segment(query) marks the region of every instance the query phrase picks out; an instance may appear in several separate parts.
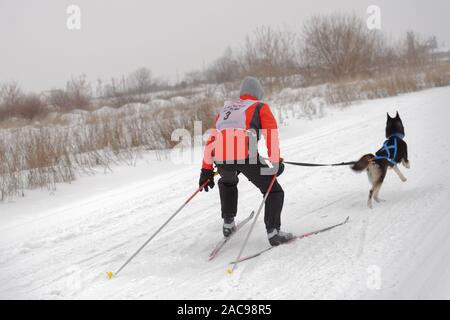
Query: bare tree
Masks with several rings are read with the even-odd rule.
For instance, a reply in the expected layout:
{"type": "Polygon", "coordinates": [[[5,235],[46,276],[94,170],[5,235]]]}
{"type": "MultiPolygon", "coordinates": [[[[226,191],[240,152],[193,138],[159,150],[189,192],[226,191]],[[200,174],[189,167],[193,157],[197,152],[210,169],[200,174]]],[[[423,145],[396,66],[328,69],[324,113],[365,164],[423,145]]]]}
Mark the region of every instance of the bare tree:
{"type": "Polygon", "coordinates": [[[103,80],[99,78],[97,80],[97,84],[95,92],[96,97],[103,97],[104,95],[104,93],[103,80]]]}
{"type": "Polygon", "coordinates": [[[13,82],[3,84],[0,88],[0,118],[5,118],[11,116],[14,112],[14,107],[19,103],[23,96],[22,90],[18,84],[19,83],[13,82]]]}
{"type": "Polygon", "coordinates": [[[182,87],[199,85],[200,84],[207,82],[206,77],[204,72],[198,70],[194,70],[186,73],[183,81],[181,84],[182,87]]]}
{"type": "Polygon", "coordinates": [[[288,30],[275,29],[263,26],[256,29],[252,36],[247,36],[242,54],[241,62],[244,72],[248,74],[252,74],[261,77],[279,77],[296,74],[295,51],[293,44],[297,36],[294,33],[288,30]]]}
{"type": "Polygon", "coordinates": [[[51,106],[58,107],[62,109],[69,109],[70,103],[69,98],[65,90],[61,89],[53,89],[49,91],[49,95],[48,100],[51,106]]]}
{"type": "Polygon", "coordinates": [[[76,78],[72,77],[72,79],[67,82],[65,90],[61,89],[54,89],[50,91],[49,99],[49,103],[54,107],[58,107],[63,110],[68,111],[75,109],[89,109],[91,105],[92,94],[92,90],[91,86],[87,80],[85,74],[76,78]]]}
{"type": "Polygon", "coordinates": [[[377,34],[375,30],[369,30],[363,20],[354,15],[346,14],[333,14],[326,16],[314,16],[304,24],[303,31],[303,38],[304,46],[303,53],[306,65],[316,68],[324,75],[337,78],[353,76],[368,71],[373,64],[376,52],[377,34]]]}
{"type": "Polygon", "coordinates": [[[39,115],[46,113],[47,109],[47,105],[42,101],[38,95],[34,94],[28,94],[22,98],[20,102],[16,105],[17,109],[15,113],[22,118],[27,119],[32,119],[39,115]]]}
{"type": "Polygon", "coordinates": [[[236,80],[240,77],[240,68],[239,63],[235,57],[231,48],[229,46],[223,55],[212,63],[205,72],[206,73],[205,77],[208,82],[213,83],[224,83],[236,80]]]}
{"type": "Polygon", "coordinates": [[[5,119],[5,118],[13,116],[15,112],[15,108],[20,102],[23,96],[22,90],[16,82],[4,83],[0,88],[0,119],[5,119]]]}
{"type": "Polygon", "coordinates": [[[1,86],[0,91],[0,120],[12,117],[19,117],[25,119],[32,119],[41,114],[48,112],[47,104],[36,94],[24,94],[16,82],[11,82],[1,86]]]}
{"type": "Polygon", "coordinates": [[[435,36],[427,37],[429,38],[424,37],[413,31],[408,31],[406,34],[406,47],[405,58],[407,64],[412,66],[416,66],[423,65],[427,63],[432,61],[433,57],[433,53],[437,46],[437,40],[435,36]]]}
{"type": "Polygon", "coordinates": [[[72,108],[86,109],[90,107],[90,101],[92,97],[92,90],[90,85],[87,80],[85,74],[77,78],[73,78],[67,82],[66,88],[66,92],[69,98],[72,108]]]}
{"type": "Polygon", "coordinates": [[[129,93],[139,94],[143,94],[147,93],[151,91],[153,86],[152,75],[152,71],[147,68],[140,68],[135,71],[129,75],[128,80],[129,93]]]}

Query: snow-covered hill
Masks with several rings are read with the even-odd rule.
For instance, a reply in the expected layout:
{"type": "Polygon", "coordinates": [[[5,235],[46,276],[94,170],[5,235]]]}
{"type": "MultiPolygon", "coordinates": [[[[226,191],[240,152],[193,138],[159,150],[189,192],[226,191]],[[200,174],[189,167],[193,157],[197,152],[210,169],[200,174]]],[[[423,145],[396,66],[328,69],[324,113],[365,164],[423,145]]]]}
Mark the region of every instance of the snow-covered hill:
{"type": "MultiPolygon", "coordinates": [[[[344,110],[326,109],[326,117],[314,120],[293,120],[281,130],[283,157],[291,161],[336,162],[353,160],[366,153],[376,151],[383,143],[386,112],[399,110],[406,128],[406,137],[409,147],[411,170],[402,169],[409,181],[403,184],[393,172],[389,173],[380,195],[387,202],[376,204],[374,210],[367,209],[366,202],[369,186],[364,174],[356,175],[347,168],[306,168],[288,167],[279,181],[287,192],[283,217],[283,229],[299,234],[332,224],[350,215],[351,221],[343,227],[281,247],[253,260],[240,264],[234,275],[225,274],[227,263],[234,259],[247,229],[234,237],[215,261],[208,262],[208,254],[221,236],[221,223],[217,188],[208,194],[202,193],[114,280],[108,281],[104,272],[117,269],[132,252],[169,217],[196,187],[199,169],[197,164],[177,165],[150,160],[141,162],[135,167],[116,168],[115,173],[83,178],[70,185],[61,185],[53,196],[44,191],[34,191],[16,202],[0,203],[0,298],[69,299],[130,298],[288,299],[313,298],[325,299],[344,298],[450,298],[450,145],[448,120],[450,116],[450,87],[357,104],[344,110]]],[[[260,203],[261,196],[246,179],[240,179],[239,218],[243,218],[260,203]]],[[[262,219],[259,220],[245,253],[251,253],[268,246],[262,219]]]]}

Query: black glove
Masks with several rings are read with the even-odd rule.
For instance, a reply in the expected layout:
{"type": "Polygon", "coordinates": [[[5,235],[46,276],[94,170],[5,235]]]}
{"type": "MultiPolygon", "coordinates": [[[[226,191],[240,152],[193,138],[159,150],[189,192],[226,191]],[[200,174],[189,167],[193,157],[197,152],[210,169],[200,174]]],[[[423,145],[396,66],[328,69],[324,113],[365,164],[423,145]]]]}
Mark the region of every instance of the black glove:
{"type": "Polygon", "coordinates": [[[203,189],[207,192],[209,191],[209,188],[213,189],[215,185],[214,178],[214,172],[213,170],[203,169],[201,171],[199,182],[199,187],[201,187],[208,179],[209,181],[205,186],[203,189]]]}
{"type": "Polygon", "coordinates": [[[275,164],[273,164],[276,169],[277,164],[278,165],[278,170],[276,174],[278,178],[284,171],[285,167],[285,166],[283,162],[279,162],[281,163],[275,164]]]}
{"type": "MultiPolygon", "coordinates": [[[[285,167],[283,161],[285,160],[282,158],[280,158],[280,162],[278,163],[272,163],[272,167],[269,170],[270,174],[273,175],[280,176],[284,171],[285,167]]],[[[260,158],[259,162],[263,167],[268,168],[269,168],[269,166],[266,162],[270,160],[265,158],[260,158]]]]}

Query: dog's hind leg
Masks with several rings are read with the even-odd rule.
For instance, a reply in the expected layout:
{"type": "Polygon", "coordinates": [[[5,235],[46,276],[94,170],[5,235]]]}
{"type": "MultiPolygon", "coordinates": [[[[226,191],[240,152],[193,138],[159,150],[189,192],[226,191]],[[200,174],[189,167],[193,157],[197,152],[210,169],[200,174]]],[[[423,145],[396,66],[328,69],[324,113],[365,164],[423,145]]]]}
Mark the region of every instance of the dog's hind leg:
{"type": "Polygon", "coordinates": [[[367,203],[368,207],[371,209],[373,209],[373,204],[372,200],[373,194],[373,190],[372,188],[369,192],[369,197],[367,203]]]}
{"type": "Polygon", "coordinates": [[[373,209],[373,203],[372,199],[373,199],[378,203],[385,201],[381,199],[378,196],[379,192],[381,188],[382,183],[378,181],[377,181],[369,192],[369,196],[367,204],[370,209],[373,209]]]}
{"type": "Polygon", "coordinates": [[[379,193],[382,185],[386,176],[387,172],[387,167],[383,167],[381,168],[380,169],[380,175],[378,179],[375,183],[375,185],[373,189],[374,193],[373,198],[374,196],[374,200],[378,203],[383,202],[385,201],[379,198],[379,193]]]}
{"type": "Polygon", "coordinates": [[[372,199],[373,199],[377,202],[381,201],[378,196],[379,192],[385,176],[386,174],[387,169],[386,168],[382,169],[379,165],[375,163],[371,163],[369,166],[367,171],[369,180],[372,185],[372,187],[370,191],[369,192],[369,196],[367,204],[369,208],[373,209],[373,204],[372,199]]]}
{"type": "Polygon", "coordinates": [[[369,192],[369,196],[368,199],[367,204],[370,209],[373,209],[373,205],[372,200],[374,192],[374,173],[373,164],[371,164],[367,169],[367,173],[369,181],[369,182],[372,186],[372,187],[369,192]]]}
{"type": "Polygon", "coordinates": [[[384,200],[380,199],[379,196],[379,192],[381,188],[382,184],[382,181],[376,181],[373,186],[369,193],[368,206],[371,209],[373,209],[373,204],[372,199],[374,199],[377,203],[384,202],[384,200]]]}
{"type": "Polygon", "coordinates": [[[378,203],[383,202],[385,202],[385,200],[379,198],[379,194],[382,184],[383,183],[379,183],[379,185],[378,183],[375,189],[374,187],[374,197],[373,195],[374,200],[378,203]]]}

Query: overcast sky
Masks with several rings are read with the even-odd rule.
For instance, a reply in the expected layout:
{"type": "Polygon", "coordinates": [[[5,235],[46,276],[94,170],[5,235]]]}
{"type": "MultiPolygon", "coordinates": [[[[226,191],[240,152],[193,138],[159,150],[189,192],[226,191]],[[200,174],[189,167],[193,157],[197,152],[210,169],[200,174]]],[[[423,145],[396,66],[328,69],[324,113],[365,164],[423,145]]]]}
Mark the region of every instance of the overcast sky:
{"type": "Polygon", "coordinates": [[[227,46],[235,47],[241,45],[246,35],[259,25],[284,26],[299,28],[305,19],[314,14],[337,12],[353,12],[366,19],[366,8],[373,3],[381,8],[382,31],[395,36],[412,29],[427,35],[435,34],[440,42],[450,46],[450,0],[305,0],[105,0],[0,0],[0,82],[15,80],[26,90],[39,91],[56,87],[62,87],[71,75],[86,74],[93,83],[99,77],[105,79],[122,75],[142,66],[149,67],[156,75],[175,80],[189,70],[201,68],[224,52],[227,46]],[[71,31],[66,28],[67,15],[66,10],[71,3],[81,8],[81,30],[71,31]]]}

